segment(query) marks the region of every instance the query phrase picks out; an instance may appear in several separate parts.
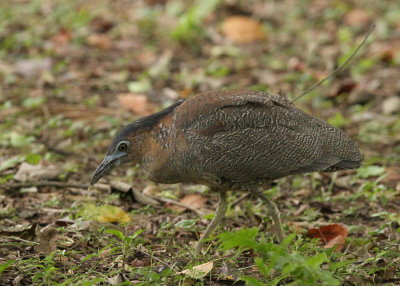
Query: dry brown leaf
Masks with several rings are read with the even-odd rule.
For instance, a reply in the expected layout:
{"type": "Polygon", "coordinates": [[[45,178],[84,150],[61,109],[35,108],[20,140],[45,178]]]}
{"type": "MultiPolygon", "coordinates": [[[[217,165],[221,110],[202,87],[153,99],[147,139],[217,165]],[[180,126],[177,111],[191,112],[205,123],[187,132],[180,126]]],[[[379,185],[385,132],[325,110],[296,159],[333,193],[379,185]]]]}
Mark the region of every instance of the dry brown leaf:
{"type": "Polygon", "coordinates": [[[145,195],[149,196],[153,196],[153,197],[157,195],[157,194],[161,192],[161,191],[160,187],[156,185],[150,184],[151,185],[147,185],[143,190],[142,193],[145,195]]]}
{"type": "Polygon", "coordinates": [[[149,115],[153,113],[153,106],[148,100],[147,96],[143,94],[124,93],[117,96],[119,104],[125,109],[129,110],[135,113],[136,114],[144,116],[149,115]]]}
{"type": "Polygon", "coordinates": [[[347,228],[341,225],[337,224],[329,224],[331,225],[321,226],[319,229],[315,228],[309,229],[308,234],[311,238],[318,238],[322,241],[326,243],[325,248],[330,248],[335,246],[336,244],[336,248],[335,251],[341,251],[343,248],[346,239],[348,235],[348,231],[347,228]]]}
{"type": "Polygon", "coordinates": [[[396,167],[389,166],[385,168],[386,174],[386,175],[382,180],[383,183],[386,183],[395,186],[399,181],[400,183],[400,168],[396,167]]]}
{"type": "Polygon", "coordinates": [[[39,245],[36,246],[36,251],[47,254],[52,252],[56,250],[57,248],[57,230],[50,225],[49,225],[38,231],[37,235],[39,244],[39,245]]]}
{"type": "Polygon", "coordinates": [[[84,221],[78,220],[77,222],[69,226],[68,225],[68,230],[73,231],[81,231],[88,230],[93,231],[97,230],[100,226],[98,222],[94,221],[82,220],[84,221]]]}
{"type": "Polygon", "coordinates": [[[43,73],[48,73],[52,70],[53,63],[51,58],[42,58],[40,59],[24,59],[17,61],[14,67],[16,73],[20,74],[21,75],[26,78],[30,78],[39,76],[43,73]]]}
{"type": "Polygon", "coordinates": [[[181,89],[179,96],[182,98],[188,98],[194,91],[190,88],[186,88],[182,90],[181,89]]]}
{"type": "Polygon", "coordinates": [[[394,96],[393,96],[385,99],[382,103],[382,112],[387,115],[400,113],[400,97],[394,96]]]}
{"type": "Polygon", "coordinates": [[[64,45],[70,42],[72,38],[72,33],[70,30],[64,29],[60,29],[57,34],[54,35],[51,39],[52,42],[57,45],[64,45]]]}
{"type": "Polygon", "coordinates": [[[118,275],[108,278],[107,277],[107,282],[111,285],[120,285],[122,283],[123,279],[121,275],[122,274],[116,274],[118,275]]]}
{"type": "Polygon", "coordinates": [[[18,181],[39,180],[50,180],[57,179],[63,172],[63,170],[55,166],[45,166],[41,164],[37,165],[33,165],[23,162],[20,166],[20,167],[15,176],[14,175],[14,179],[18,181]]]}
{"type": "Polygon", "coordinates": [[[0,226],[0,236],[18,236],[26,240],[33,240],[36,236],[36,229],[38,225],[39,224],[35,223],[31,225],[29,224],[11,226],[13,227],[0,226]]]}
{"type": "Polygon", "coordinates": [[[16,286],[25,285],[24,281],[23,283],[24,276],[25,275],[21,274],[17,276],[16,276],[14,280],[13,281],[13,286],[16,286]]]}
{"type": "Polygon", "coordinates": [[[213,266],[213,260],[209,261],[209,262],[195,266],[191,269],[187,269],[180,272],[177,274],[185,274],[195,279],[199,279],[205,276],[212,270],[213,266]]]}
{"type": "Polygon", "coordinates": [[[233,41],[237,43],[248,43],[264,39],[266,35],[262,27],[261,23],[255,20],[248,17],[242,16],[232,16],[227,18],[226,18],[222,24],[222,31],[225,36],[233,41]]]}
{"type": "Polygon", "coordinates": [[[334,95],[335,97],[345,93],[351,93],[358,85],[358,83],[352,80],[348,80],[341,82],[339,86],[338,86],[336,91],[334,95]]]}
{"type": "Polygon", "coordinates": [[[99,48],[103,50],[109,50],[111,47],[111,41],[107,34],[93,34],[87,37],[87,44],[94,47],[99,48]]]}
{"type": "Polygon", "coordinates": [[[358,9],[354,9],[347,13],[344,17],[344,21],[347,25],[352,26],[361,25],[359,26],[365,25],[369,22],[371,17],[370,16],[367,12],[361,9],[357,8],[358,9]]]}
{"type": "MultiPolygon", "coordinates": [[[[180,203],[190,206],[196,209],[198,209],[202,208],[205,204],[207,200],[207,199],[198,194],[191,194],[184,196],[180,201],[180,203]]],[[[182,212],[186,210],[184,207],[176,205],[172,205],[168,207],[179,212],[182,212]]]]}
{"type": "Polygon", "coordinates": [[[105,33],[107,32],[114,27],[115,24],[110,20],[100,16],[98,16],[93,19],[92,19],[90,23],[90,27],[94,32],[99,33],[105,33]]]}
{"type": "Polygon", "coordinates": [[[373,43],[370,48],[369,51],[369,57],[378,57],[381,61],[386,62],[392,62],[400,52],[400,44],[394,41],[390,41],[388,42],[381,42],[373,43]]]}
{"type": "Polygon", "coordinates": [[[303,188],[299,190],[294,193],[294,196],[297,197],[307,197],[311,194],[311,190],[308,188],[303,188]]]}
{"type": "Polygon", "coordinates": [[[335,251],[339,252],[340,251],[341,251],[344,245],[346,238],[344,235],[338,235],[329,241],[324,247],[325,248],[332,248],[336,246],[335,251]]]}
{"type": "Polygon", "coordinates": [[[290,221],[288,222],[287,223],[287,224],[291,230],[292,230],[299,233],[305,233],[307,232],[306,228],[305,228],[300,224],[296,222],[292,222],[290,221]]]}

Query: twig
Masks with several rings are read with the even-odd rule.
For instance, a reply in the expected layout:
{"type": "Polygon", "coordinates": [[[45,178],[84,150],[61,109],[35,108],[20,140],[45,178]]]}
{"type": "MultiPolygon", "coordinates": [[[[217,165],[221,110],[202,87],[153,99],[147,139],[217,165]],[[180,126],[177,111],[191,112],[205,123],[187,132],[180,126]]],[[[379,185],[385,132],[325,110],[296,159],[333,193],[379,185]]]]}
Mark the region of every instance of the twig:
{"type": "Polygon", "coordinates": [[[250,196],[250,193],[246,193],[244,194],[237,199],[232,203],[231,202],[231,207],[233,207],[239,203],[246,198],[250,196]]]}
{"type": "Polygon", "coordinates": [[[153,205],[151,206],[159,205],[159,202],[153,197],[146,195],[143,193],[137,190],[132,188],[132,192],[133,196],[137,202],[138,202],[143,205],[153,205]]]}
{"type": "Polygon", "coordinates": [[[312,90],[318,87],[324,83],[327,80],[331,78],[344,69],[344,68],[353,58],[358,51],[363,47],[367,40],[370,35],[375,28],[375,25],[372,25],[369,29],[363,40],[352,53],[346,60],[346,61],[329,74],[329,75],[310,87],[304,91],[299,95],[292,100],[291,102],[293,102],[297,100],[307,94],[312,90]]]}
{"type": "Polygon", "coordinates": [[[193,212],[200,217],[202,216],[202,213],[200,211],[193,207],[174,200],[160,197],[151,197],[159,201],[166,203],[174,204],[181,207],[188,209],[193,212]]]}
{"type": "Polygon", "coordinates": [[[384,279],[380,282],[385,283],[389,283],[396,282],[400,281],[400,278],[391,278],[387,279],[384,279]]]}
{"type": "Polygon", "coordinates": [[[147,252],[143,250],[141,250],[138,248],[133,246],[132,248],[137,251],[138,251],[143,254],[150,257],[151,258],[159,262],[170,269],[176,273],[178,273],[173,266],[171,266],[162,260],[147,252]]]}
{"type": "Polygon", "coordinates": [[[143,193],[135,189],[129,184],[128,184],[121,182],[116,181],[112,181],[111,184],[112,188],[113,188],[122,192],[128,192],[132,191],[132,193],[136,201],[141,204],[146,205],[159,205],[159,202],[174,204],[184,208],[190,210],[199,216],[203,214],[196,209],[188,205],[178,202],[174,200],[165,198],[146,195],[143,193]]]}
{"type": "Polygon", "coordinates": [[[34,241],[30,241],[14,236],[4,236],[4,238],[2,237],[0,237],[0,241],[13,240],[19,241],[27,244],[32,246],[40,244],[39,243],[34,241]]]}
{"type": "Polygon", "coordinates": [[[87,188],[90,186],[89,184],[77,183],[62,182],[48,181],[30,181],[32,182],[14,183],[6,183],[0,184],[0,189],[2,188],[7,189],[18,188],[39,187],[44,187],[48,186],[62,188],[68,187],[71,188],[87,188]]]}

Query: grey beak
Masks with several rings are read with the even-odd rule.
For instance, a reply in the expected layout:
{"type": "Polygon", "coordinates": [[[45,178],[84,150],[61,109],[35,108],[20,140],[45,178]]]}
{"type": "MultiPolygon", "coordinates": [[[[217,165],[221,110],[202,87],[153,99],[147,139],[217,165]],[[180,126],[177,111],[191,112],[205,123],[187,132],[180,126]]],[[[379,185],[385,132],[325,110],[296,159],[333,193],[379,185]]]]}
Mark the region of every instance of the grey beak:
{"type": "Polygon", "coordinates": [[[125,154],[120,154],[114,155],[116,154],[112,154],[105,157],[92,176],[90,184],[93,185],[97,182],[104,176],[108,174],[111,170],[118,166],[121,162],[121,158],[125,154]]]}

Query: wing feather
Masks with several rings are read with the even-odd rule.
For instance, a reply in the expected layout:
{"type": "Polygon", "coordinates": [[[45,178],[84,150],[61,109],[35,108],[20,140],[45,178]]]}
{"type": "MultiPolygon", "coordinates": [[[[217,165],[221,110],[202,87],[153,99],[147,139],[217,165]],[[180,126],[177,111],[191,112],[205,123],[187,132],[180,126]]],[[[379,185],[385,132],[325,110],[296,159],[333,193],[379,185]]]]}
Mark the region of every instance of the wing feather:
{"type": "Polygon", "coordinates": [[[181,109],[177,122],[181,122],[180,128],[185,129],[189,135],[186,140],[190,141],[189,147],[194,145],[197,153],[197,162],[205,169],[212,170],[216,174],[234,181],[244,181],[254,179],[276,179],[287,175],[326,170],[357,168],[361,161],[361,155],[355,143],[343,131],[332,126],[326,122],[310,115],[297,108],[287,98],[259,92],[247,91],[239,91],[235,93],[208,93],[189,99],[176,108],[181,109]]]}

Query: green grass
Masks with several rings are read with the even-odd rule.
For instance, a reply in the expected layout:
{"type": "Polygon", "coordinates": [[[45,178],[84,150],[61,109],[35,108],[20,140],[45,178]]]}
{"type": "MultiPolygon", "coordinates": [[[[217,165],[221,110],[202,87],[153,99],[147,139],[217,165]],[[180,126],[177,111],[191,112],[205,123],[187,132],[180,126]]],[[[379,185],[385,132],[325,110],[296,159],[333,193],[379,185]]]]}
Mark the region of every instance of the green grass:
{"type": "MultiPolygon", "coordinates": [[[[0,183],[13,183],[22,163],[38,166],[54,166],[62,169],[59,181],[86,184],[104,154],[111,139],[125,123],[131,122],[138,116],[119,108],[117,95],[126,92],[147,94],[156,111],[182,97],[212,89],[247,88],[283,94],[293,98],[345,60],[365,33],[368,25],[355,27],[344,23],[344,15],[354,8],[363,9],[378,26],[370,40],[346,70],[308,94],[295,104],[341,128],[358,142],[364,156],[364,165],[358,171],[298,176],[282,179],[268,192],[281,209],[287,240],[281,245],[274,243],[273,225],[266,208],[259,200],[249,198],[233,206],[242,193],[231,193],[226,221],[208,241],[201,255],[195,256],[193,246],[213,216],[211,210],[200,217],[189,211],[179,212],[160,206],[142,206],[130,194],[108,189],[111,179],[127,182],[140,191],[150,184],[139,166],[116,171],[108,177],[102,189],[40,187],[36,188],[0,189],[0,284],[11,285],[16,278],[28,285],[99,285],[117,281],[122,285],[198,285],[211,285],[220,282],[229,285],[397,285],[400,280],[399,248],[400,220],[398,213],[399,178],[394,175],[400,169],[399,116],[382,114],[382,101],[398,92],[400,54],[396,49],[400,10],[397,4],[368,0],[332,3],[300,1],[294,6],[288,1],[268,2],[256,0],[244,4],[239,1],[166,1],[146,1],[137,7],[134,1],[110,2],[104,1],[4,1],[0,6],[0,183]],[[220,26],[224,19],[237,14],[247,15],[262,22],[267,34],[265,42],[246,45],[234,45],[221,34],[220,26]],[[340,223],[350,231],[342,252],[324,248],[324,243],[309,238],[306,230],[324,223],[340,223]],[[126,211],[132,222],[125,224],[101,223],[79,216],[81,209],[88,204],[95,206],[111,205],[126,211]],[[349,106],[347,93],[336,94],[348,79],[357,83],[356,91],[377,80],[379,87],[372,91],[376,96],[366,104],[349,106]],[[14,71],[16,62],[23,60],[50,58],[53,64],[50,70],[26,78],[14,71]],[[34,229],[37,222],[40,229],[50,225],[57,230],[57,250],[50,253],[38,253],[38,235],[34,229]],[[215,264],[213,269],[203,277],[196,279],[180,272],[211,261],[215,264]],[[111,48],[103,50],[88,43],[88,37],[98,33],[110,40],[111,48]],[[55,43],[54,37],[63,31],[71,32],[71,38],[63,44],[55,43]],[[380,45],[392,47],[393,57],[384,60],[379,53],[380,45]]],[[[206,208],[212,210],[216,205],[216,194],[196,186],[161,186],[160,196],[180,201],[186,194],[199,193],[207,200],[206,208]]]]}

